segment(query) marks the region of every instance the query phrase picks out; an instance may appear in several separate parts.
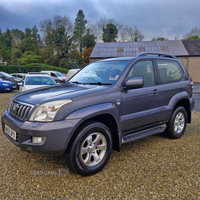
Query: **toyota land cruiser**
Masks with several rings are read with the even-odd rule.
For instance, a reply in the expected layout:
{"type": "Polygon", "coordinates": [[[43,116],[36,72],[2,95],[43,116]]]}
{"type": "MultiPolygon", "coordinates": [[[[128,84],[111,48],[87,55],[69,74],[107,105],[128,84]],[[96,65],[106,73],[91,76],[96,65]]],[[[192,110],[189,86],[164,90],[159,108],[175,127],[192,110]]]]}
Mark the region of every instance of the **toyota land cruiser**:
{"type": "Polygon", "coordinates": [[[90,64],[81,70],[66,83],[23,92],[16,95],[10,100],[8,107],[2,115],[2,127],[6,137],[22,150],[33,153],[40,153],[52,155],[60,155],[66,153],[66,159],[69,166],[76,172],[84,176],[91,175],[100,171],[106,164],[111,154],[112,149],[119,151],[122,144],[155,134],[163,132],[167,136],[174,139],[180,138],[184,133],[187,123],[191,123],[191,111],[194,107],[194,100],[192,96],[193,83],[191,78],[183,64],[174,56],[170,55],[153,53],[154,54],[143,54],[137,57],[126,57],[101,60],[90,64]]]}

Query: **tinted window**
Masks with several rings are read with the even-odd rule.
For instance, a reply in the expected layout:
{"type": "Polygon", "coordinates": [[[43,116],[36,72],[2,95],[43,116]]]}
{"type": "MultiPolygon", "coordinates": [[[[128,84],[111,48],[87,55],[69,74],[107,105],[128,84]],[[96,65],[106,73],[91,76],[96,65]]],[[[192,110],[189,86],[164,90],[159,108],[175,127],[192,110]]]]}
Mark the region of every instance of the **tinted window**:
{"type": "Polygon", "coordinates": [[[180,81],[183,77],[183,72],[180,66],[177,61],[171,61],[166,60],[162,61],[156,61],[156,63],[157,65],[160,78],[160,82],[163,83],[167,83],[180,81]]]}
{"type": "Polygon", "coordinates": [[[144,81],[144,87],[149,86],[155,85],[154,69],[153,68],[152,61],[141,61],[137,63],[136,63],[133,67],[129,73],[127,77],[128,79],[132,77],[142,77],[144,81]]]}

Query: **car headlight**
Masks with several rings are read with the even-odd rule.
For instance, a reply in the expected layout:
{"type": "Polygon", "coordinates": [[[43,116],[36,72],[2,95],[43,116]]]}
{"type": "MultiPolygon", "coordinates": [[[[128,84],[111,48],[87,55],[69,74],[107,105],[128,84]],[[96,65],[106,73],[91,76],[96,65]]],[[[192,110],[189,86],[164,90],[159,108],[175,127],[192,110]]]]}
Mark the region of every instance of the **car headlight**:
{"type": "Polygon", "coordinates": [[[1,85],[5,86],[9,86],[9,84],[4,84],[4,83],[1,85]]]}
{"type": "Polygon", "coordinates": [[[49,102],[41,105],[37,108],[34,111],[30,117],[30,121],[47,122],[53,121],[57,113],[62,106],[72,102],[72,100],[71,99],[67,99],[65,100],[61,100],[49,102]]]}

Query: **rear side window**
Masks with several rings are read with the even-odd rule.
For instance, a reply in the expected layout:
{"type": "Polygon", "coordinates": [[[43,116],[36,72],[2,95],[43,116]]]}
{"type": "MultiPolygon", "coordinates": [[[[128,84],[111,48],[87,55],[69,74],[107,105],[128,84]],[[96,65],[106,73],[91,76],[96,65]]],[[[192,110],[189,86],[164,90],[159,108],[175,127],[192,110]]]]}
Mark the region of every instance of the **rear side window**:
{"type": "Polygon", "coordinates": [[[161,83],[167,83],[176,82],[180,81],[183,77],[184,74],[183,71],[178,62],[174,61],[166,60],[158,60],[157,59],[156,64],[158,68],[158,71],[161,83]]]}

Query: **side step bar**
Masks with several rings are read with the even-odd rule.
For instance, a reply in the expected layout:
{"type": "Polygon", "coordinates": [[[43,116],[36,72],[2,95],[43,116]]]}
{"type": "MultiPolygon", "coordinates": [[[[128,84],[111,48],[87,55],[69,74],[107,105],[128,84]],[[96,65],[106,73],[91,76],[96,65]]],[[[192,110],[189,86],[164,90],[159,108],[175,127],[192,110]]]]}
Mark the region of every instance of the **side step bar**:
{"type": "Polygon", "coordinates": [[[134,141],[140,139],[141,139],[148,136],[163,132],[166,128],[166,124],[162,124],[164,125],[161,125],[151,128],[141,131],[131,134],[127,135],[122,138],[122,144],[134,141]]]}

